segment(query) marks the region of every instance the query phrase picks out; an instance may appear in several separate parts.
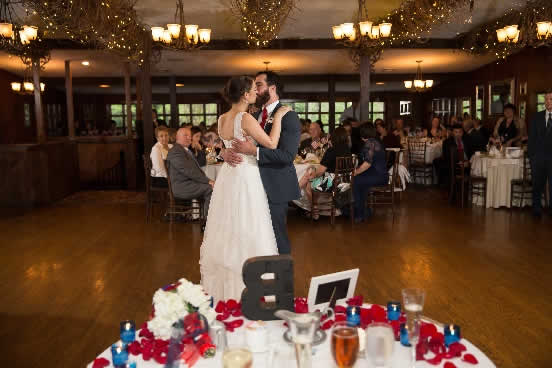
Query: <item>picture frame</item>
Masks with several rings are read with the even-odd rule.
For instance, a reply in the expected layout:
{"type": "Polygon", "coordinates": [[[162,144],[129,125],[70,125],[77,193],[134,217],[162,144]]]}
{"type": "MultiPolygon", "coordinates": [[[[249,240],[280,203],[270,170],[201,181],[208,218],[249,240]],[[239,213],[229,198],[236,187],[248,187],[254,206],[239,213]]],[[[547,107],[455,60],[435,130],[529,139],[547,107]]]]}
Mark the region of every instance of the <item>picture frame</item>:
{"type": "Polygon", "coordinates": [[[348,299],[353,297],[355,291],[359,273],[359,268],[330,274],[318,276],[311,278],[308,296],[308,300],[309,310],[314,310],[318,309],[322,310],[328,306],[334,290],[335,288],[337,303],[346,301],[348,299]]]}

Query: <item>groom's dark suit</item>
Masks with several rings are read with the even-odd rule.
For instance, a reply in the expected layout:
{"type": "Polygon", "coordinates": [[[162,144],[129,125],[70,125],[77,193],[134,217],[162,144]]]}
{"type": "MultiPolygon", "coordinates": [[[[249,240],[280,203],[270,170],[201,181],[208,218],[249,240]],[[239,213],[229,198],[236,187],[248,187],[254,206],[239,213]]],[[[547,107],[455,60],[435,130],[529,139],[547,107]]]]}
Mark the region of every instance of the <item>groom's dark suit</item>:
{"type": "Polygon", "coordinates": [[[552,199],[552,186],[550,182],[552,181],[552,115],[545,110],[535,114],[530,126],[529,133],[528,154],[531,161],[533,186],[533,209],[536,213],[540,213],[542,205],[541,200],[548,178],[549,184],[550,196],[552,199]]]}
{"type": "MultiPolygon", "coordinates": [[[[258,163],[261,177],[268,199],[270,211],[278,249],[280,254],[290,254],[291,248],[287,232],[287,216],[288,202],[300,198],[300,192],[296,172],[293,163],[299,146],[301,130],[300,122],[296,112],[290,110],[282,119],[281,133],[278,145],[276,149],[270,149],[259,146],[259,152],[258,163]]],[[[265,131],[268,135],[272,128],[272,124],[268,122],[265,126],[265,131]]],[[[275,112],[282,106],[279,102],[270,116],[274,116],[275,112]]],[[[256,117],[258,120],[259,112],[256,117]]]]}

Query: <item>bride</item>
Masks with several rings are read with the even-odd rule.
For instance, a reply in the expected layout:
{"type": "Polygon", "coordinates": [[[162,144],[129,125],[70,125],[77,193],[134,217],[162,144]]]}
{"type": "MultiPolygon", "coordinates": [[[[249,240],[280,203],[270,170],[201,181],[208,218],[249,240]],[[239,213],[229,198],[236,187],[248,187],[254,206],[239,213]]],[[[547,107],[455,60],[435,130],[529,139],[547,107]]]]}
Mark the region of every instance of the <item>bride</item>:
{"type": "MultiPolygon", "coordinates": [[[[201,283],[205,291],[217,300],[240,299],[244,286],[242,279],[242,265],[248,258],[278,254],[277,246],[270,215],[267,196],[262,183],[256,157],[252,156],[242,155],[242,163],[234,167],[225,163],[218,174],[211,199],[204,237],[200,252],[201,283]]],[[[220,116],[218,123],[218,133],[227,148],[231,147],[234,139],[242,140],[247,139],[253,140],[258,144],[270,149],[276,149],[280,138],[282,118],[291,108],[283,106],[274,115],[273,126],[268,136],[255,118],[247,112],[249,105],[255,103],[257,92],[253,78],[246,76],[230,78],[224,89],[224,97],[232,106],[228,112],[220,116]]]]}

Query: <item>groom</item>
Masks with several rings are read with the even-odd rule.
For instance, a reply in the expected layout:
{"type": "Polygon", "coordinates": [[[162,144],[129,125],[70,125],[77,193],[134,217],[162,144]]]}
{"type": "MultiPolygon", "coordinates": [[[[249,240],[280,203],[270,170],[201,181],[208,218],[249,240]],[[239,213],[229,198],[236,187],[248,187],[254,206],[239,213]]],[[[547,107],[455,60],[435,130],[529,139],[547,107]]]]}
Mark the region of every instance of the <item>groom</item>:
{"type": "MultiPolygon", "coordinates": [[[[224,161],[235,167],[241,162],[241,157],[236,153],[241,153],[257,157],[261,177],[268,199],[272,222],[279,254],[291,254],[291,248],[287,232],[287,218],[288,202],[300,198],[300,192],[296,173],[293,163],[300,143],[301,126],[296,112],[290,110],[282,119],[281,135],[277,149],[268,149],[260,146],[256,146],[248,140],[243,141],[235,140],[233,144],[233,149],[227,149],[223,155],[224,161]]],[[[282,105],[278,102],[283,91],[283,85],[278,75],[270,70],[257,73],[255,80],[257,91],[256,104],[260,111],[254,115],[267,134],[272,130],[272,116],[282,105]]]]}

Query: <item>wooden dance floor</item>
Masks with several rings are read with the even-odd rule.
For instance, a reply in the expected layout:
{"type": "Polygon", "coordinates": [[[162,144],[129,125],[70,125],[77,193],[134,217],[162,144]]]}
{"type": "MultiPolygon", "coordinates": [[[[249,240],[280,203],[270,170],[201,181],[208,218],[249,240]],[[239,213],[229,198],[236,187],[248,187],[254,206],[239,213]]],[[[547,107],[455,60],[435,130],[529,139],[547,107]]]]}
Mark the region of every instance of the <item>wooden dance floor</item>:
{"type": "MultiPolygon", "coordinates": [[[[356,291],[369,301],[382,304],[400,299],[400,289],[411,285],[427,290],[425,314],[442,322],[453,322],[461,326],[463,334],[491,358],[500,367],[544,368],[552,363],[552,294],[549,289],[552,284],[552,220],[549,216],[536,223],[528,211],[488,210],[477,208],[464,210],[450,206],[439,191],[413,189],[403,201],[394,226],[388,209],[381,209],[370,222],[354,226],[340,218],[333,229],[326,218],[313,223],[292,211],[289,220],[289,231],[293,249],[296,294],[305,296],[312,276],[360,267],[360,276],[356,291]]],[[[198,224],[176,224],[171,227],[158,221],[145,225],[143,194],[130,192],[81,192],[52,207],[38,209],[18,215],[15,210],[4,210],[0,218],[2,260],[0,294],[1,367],[82,367],[118,338],[119,320],[134,319],[139,324],[145,320],[150,312],[153,293],[157,288],[183,277],[199,282],[198,261],[202,235],[198,224]]]]}

